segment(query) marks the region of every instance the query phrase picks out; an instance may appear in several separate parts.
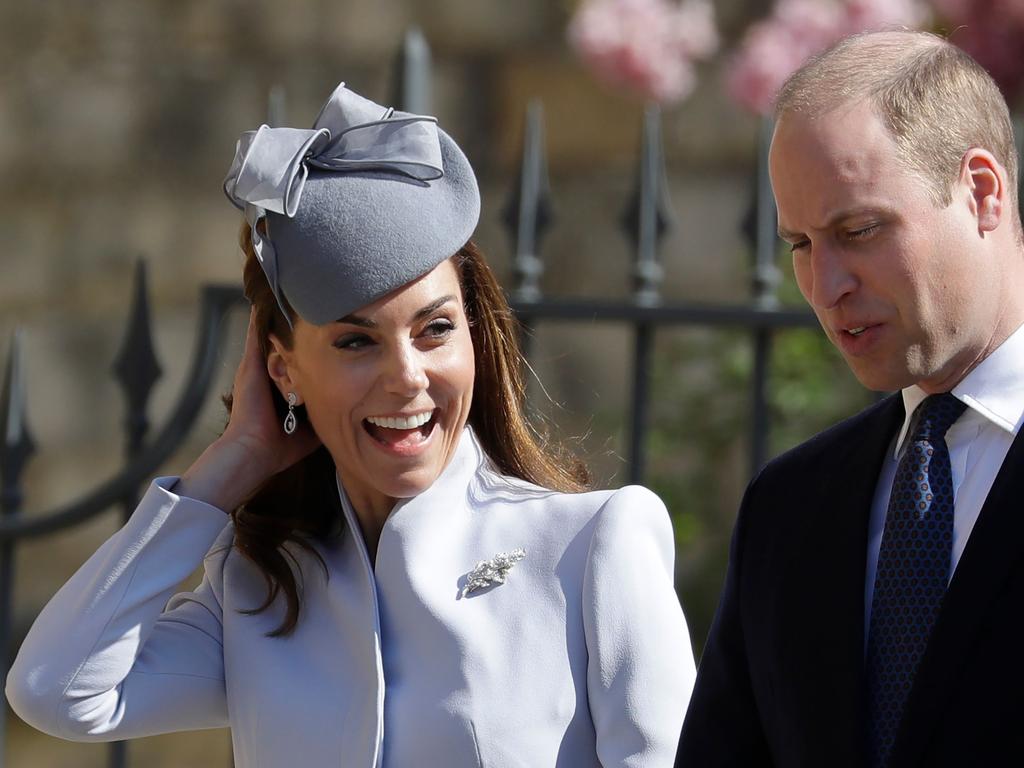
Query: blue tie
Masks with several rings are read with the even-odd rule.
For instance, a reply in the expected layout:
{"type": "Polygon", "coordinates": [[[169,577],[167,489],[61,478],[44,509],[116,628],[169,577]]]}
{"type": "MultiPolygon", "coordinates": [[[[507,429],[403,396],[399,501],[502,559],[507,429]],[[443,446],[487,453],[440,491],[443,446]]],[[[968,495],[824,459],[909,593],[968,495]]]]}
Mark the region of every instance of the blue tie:
{"type": "Polygon", "coordinates": [[[886,768],[906,701],[946,590],[950,568],[953,525],[954,499],[950,459],[944,436],[967,406],[948,393],[928,396],[918,408],[918,421],[895,475],[880,549],[872,602],[866,664],[868,708],[868,750],[871,767],[886,768]]]}

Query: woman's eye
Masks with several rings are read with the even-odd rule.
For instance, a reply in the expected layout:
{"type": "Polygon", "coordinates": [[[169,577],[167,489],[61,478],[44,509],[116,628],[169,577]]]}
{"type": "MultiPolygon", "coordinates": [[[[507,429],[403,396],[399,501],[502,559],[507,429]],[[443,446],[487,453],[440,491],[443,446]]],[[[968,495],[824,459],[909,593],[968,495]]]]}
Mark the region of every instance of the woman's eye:
{"type": "Polygon", "coordinates": [[[808,240],[802,240],[791,243],[790,248],[790,253],[795,253],[800,250],[806,248],[810,244],[808,240]]]}
{"type": "Polygon", "coordinates": [[[334,346],[339,349],[348,349],[350,350],[361,349],[372,344],[372,340],[364,334],[346,334],[339,338],[334,342],[334,346]]]}
{"type": "Polygon", "coordinates": [[[450,334],[455,328],[454,323],[446,319],[438,319],[429,323],[424,330],[424,335],[435,338],[442,338],[450,334]]]}

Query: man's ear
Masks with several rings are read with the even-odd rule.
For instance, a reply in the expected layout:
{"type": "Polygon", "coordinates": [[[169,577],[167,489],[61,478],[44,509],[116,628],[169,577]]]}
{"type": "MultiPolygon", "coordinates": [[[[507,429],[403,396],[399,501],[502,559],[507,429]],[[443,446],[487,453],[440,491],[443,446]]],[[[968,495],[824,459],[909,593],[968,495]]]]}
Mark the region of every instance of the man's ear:
{"type": "Polygon", "coordinates": [[[1004,217],[1009,198],[1008,193],[1006,171],[996,158],[988,151],[980,148],[971,148],[966,152],[962,161],[961,177],[967,184],[970,191],[970,203],[972,211],[978,221],[979,232],[990,232],[998,228],[1004,217]]]}
{"type": "Polygon", "coordinates": [[[272,334],[269,337],[271,348],[266,363],[268,373],[283,398],[287,399],[288,393],[294,392],[297,399],[296,405],[302,404],[302,396],[297,387],[293,375],[293,351],[286,348],[277,337],[272,334]]]}

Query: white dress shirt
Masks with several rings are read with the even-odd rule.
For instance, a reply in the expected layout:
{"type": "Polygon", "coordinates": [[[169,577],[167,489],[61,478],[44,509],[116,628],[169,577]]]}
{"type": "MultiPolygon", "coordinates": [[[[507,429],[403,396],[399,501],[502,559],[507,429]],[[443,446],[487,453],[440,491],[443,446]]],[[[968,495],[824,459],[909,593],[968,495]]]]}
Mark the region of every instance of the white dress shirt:
{"type": "MultiPolygon", "coordinates": [[[[945,438],[950,456],[954,497],[954,523],[950,573],[951,579],[990,489],[1015,438],[1024,422],[1024,326],[1021,326],[950,391],[958,399],[967,405],[965,412],[949,429],[945,438]]],[[[865,588],[865,638],[868,632],[876,571],[892,485],[917,408],[927,395],[920,387],[914,385],[902,391],[906,414],[903,425],[882,468],[874,497],[869,525],[865,588]]]]}

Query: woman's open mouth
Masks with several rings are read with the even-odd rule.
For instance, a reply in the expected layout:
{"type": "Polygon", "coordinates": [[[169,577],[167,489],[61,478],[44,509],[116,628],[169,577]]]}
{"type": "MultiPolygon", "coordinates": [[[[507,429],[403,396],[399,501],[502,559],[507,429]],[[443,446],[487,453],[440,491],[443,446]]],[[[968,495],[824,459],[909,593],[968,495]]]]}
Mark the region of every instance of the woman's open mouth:
{"type": "Polygon", "coordinates": [[[380,446],[399,451],[414,449],[421,445],[430,437],[438,420],[439,408],[428,411],[407,415],[399,414],[387,416],[373,416],[365,418],[362,423],[365,430],[380,446]]]}

